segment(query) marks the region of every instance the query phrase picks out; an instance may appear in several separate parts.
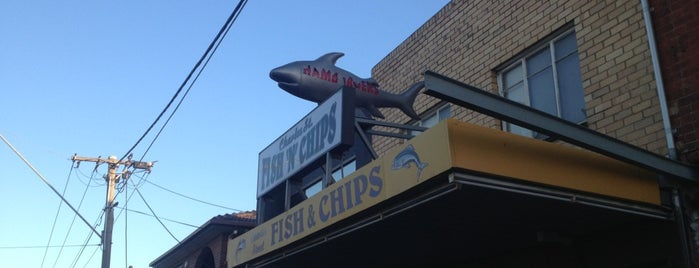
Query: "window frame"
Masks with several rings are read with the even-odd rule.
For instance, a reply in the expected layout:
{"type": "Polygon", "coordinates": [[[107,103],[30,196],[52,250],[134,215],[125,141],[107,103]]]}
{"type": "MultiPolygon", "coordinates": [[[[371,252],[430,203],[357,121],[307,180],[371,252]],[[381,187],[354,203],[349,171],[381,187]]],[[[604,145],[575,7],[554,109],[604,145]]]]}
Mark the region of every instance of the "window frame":
{"type": "MultiPolygon", "coordinates": [[[[336,183],[343,179],[357,170],[357,162],[356,157],[351,157],[343,160],[342,164],[338,166],[331,172],[331,177],[336,183]],[[335,175],[339,172],[343,176],[339,178],[335,178],[335,175]],[[347,168],[352,165],[353,167],[350,172],[347,168]],[[346,174],[345,171],[349,171],[346,174]]],[[[312,180],[304,186],[301,190],[307,199],[328,187],[323,187],[323,179],[325,176],[324,174],[312,180]],[[311,188],[312,190],[318,189],[318,191],[310,192],[311,188]]]]}
{"type": "MultiPolygon", "coordinates": [[[[572,24],[568,24],[540,41],[535,45],[527,49],[495,69],[498,87],[498,94],[503,97],[509,99],[507,95],[509,88],[505,88],[505,77],[508,72],[518,67],[522,68],[520,72],[523,89],[526,98],[522,103],[530,107],[532,97],[529,84],[529,79],[535,75],[545,70],[546,68],[540,70],[536,73],[529,74],[527,68],[527,62],[535,55],[539,53],[543,50],[547,50],[550,57],[550,65],[552,73],[556,108],[556,117],[567,120],[564,116],[562,105],[558,68],[559,62],[575,53],[580,54],[576,42],[576,49],[562,56],[558,60],[556,57],[556,43],[571,34],[576,34],[575,30],[572,24]]],[[[525,131],[525,136],[543,139],[548,139],[549,137],[533,131],[505,121],[501,121],[501,128],[506,131],[515,133],[511,130],[513,125],[518,127],[525,131]]],[[[584,124],[588,121],[586,116],[582,121],[573,123],[580,124],[584,124]]]]}
{"type": "MultiPolygon", "coordinates": [[[[434,106],[435,108],[421,116],[421,119],[413,122],[409,125],[422,127],[425,121],[433,116],[437,116],[437,122],[435,125],[444,120],[452,117],[451,105],[448,103],[441,103],[434,106]],[[446,118],[440,119],[441,112],[447,108],[449,113],[446,118]]],[[[408,130],[408,134],[414,137],[419,135],[425,131],[412,130],[408,130]]]]}

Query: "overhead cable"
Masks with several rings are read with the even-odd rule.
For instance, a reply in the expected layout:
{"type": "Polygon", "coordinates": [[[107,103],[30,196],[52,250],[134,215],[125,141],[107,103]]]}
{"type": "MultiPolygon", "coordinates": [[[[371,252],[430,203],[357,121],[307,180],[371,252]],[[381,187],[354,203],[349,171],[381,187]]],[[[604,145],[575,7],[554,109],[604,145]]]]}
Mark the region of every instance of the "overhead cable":
{"type": "MultiPolygon", "coordinates": [[[[74,259],[70,267],[73,268],[77,265],[77,263],[82,256],[86,247],[87,247],[87,243],[92,237],[93,233],[91,231],[87,236],[85,240],[84,245],[79,251],[75,258],[74,259]]],[[[105,210],[101,210],[95,221],[95,226],[99,226],[100,225],[104,215],[105,210]]],[[[96,247],[95,252],[97,249],[96,247]]],[[[90,260],[92,257],[91,255],[90,260]]],[[[94,251],[93,254],[94,256],[94,251]]]]}
{"type": "MultiPolygon", "coordinates": [[[[47,245],[44,251],[44,253],[40,267],[43,267],[46,257],[48,253],[49,246],[51,243],[52,238],[56,225],[63,203],[64,202],[59,202],[59,204],[54,219],[47,243],[47,245]]],[[[65,195],[71,176],[73,169],[74,169],[72,163],[68,175],[61,195],[65,195]]],[[[60,256],[60,252],[58,255],[60,256]]],[[[65,244],[65,240],[64,243],[62,244],[65,244]]]]}
{"type": "Polygon", "coordinates": [[[134,188],[136,192],[148,208],[152,214],[165,230],[169,233],[171,237],[177,241],[179,244],[180,242],[181,241],[174,236],[174,235],[160,219],[155,213],[151,207],[147,202],[143,196],[138,189],[139,188],[134,188]]]}
{"type": "MultiPolygon", "coordinates": [[[[77,208],[80,209],[82,205],[89,188],[90,188],[90,184],[89,184],[92,180],[92,178],[96,172],[96,170],[94,170],[87,185],[86,184],[85,189],[79,202],[77,208]]],[[[74,214],[65,236],[62,244],[66,244],[66,243],[71,232],[76,218],[74,214]]],[[[62,247],[59,251],[52,267],[56,267],[59,259],[63,251],[62,247]]]]}
{"type": "MultiPolygon", "coordinates": [[[[162,217],[158,217],[159,219],[183,225],[190,227],[197,228],[197,229],[200,228],[199,226],[175,220],[162,217]]],[[[155,215],[149,214],[148,213],[136,210],[117,207],[115,208],[123,210],[130,212],[152,217],[156,217],[155,215]]]]}
{"type": "Polygon", "coordinates": [[[56,190],[32,164],[18,151],[16,149],[4,136],[0,134],[0,139],[2,139],[12,150],[40,179],[57,195],[74,211],[74,213],[80,217],[86,225],[88,225],[91,229],[98,237],[102,238],[101,234],[91,225],[87,221],[60,193],[56,190]]]}
{"type": "Polygon", "coordinates": [[[188,83],[190,79],[199,67],[213,50],[216,45],[230,26],[239,13],[242,9],[247,0],[241,0],[226,21],[214,39],[210,44],[205,52],[198,61],[187,76],[178,89],[174,95],[165,107],[148,128],[145,132],[137,141],[122,157],[119,162],[123,161],[135,148],[145,137],[150,131],[154,127],[164,114],[169,108],[178,96],[188,83]]]}
{"type": "Polygon", "coordinates": [[[65,247],[74,247],[93,246],[100,246],[100,244],[91,244],[85,245],[81,244],[77,244],[75,245],[48,245],[38,246],[40,245],[34,246],[0,246],[0,249],[27,249],[46,248],[65,247]]]}
{"type": "Polygon", "coordinates": [[[209,205],[217,207],[234,211],[238,212],[242,212],[242,210],[227,207],[215,204],[201,200],[187,196],[183,194],[168,189],[152,182],[148,180],[144,181],[146,182],[161,189],[176,195],[195,201],[209,205]]]}

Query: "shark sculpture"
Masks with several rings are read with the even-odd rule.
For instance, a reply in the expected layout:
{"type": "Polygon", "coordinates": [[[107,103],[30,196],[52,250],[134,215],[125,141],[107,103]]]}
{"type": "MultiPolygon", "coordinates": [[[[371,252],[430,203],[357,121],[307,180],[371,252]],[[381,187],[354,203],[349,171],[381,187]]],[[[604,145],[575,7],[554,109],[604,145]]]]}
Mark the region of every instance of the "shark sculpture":
{"type": "Polygon", "coordinates": [[[356,106],[366,108],[374,117],[385,118],[378,108],[389,107],[397,108],[407,115],[416,120],[420,119],[413,107],[414,100],[424,85],[423,82],[415,83],[403,92],[399,94],[393,94],[379,89],[378,83],[372,78],[361,78],[335,65],[338,59],[345,54],[337,52],[333,52],[324,55],[313,61],[296,61],[273,69],[270,73],[270,78],[279,83],[279,87],[297,97],[318,103],[322,102],[331,96],[341,86],[356,88],[356,106]]]}

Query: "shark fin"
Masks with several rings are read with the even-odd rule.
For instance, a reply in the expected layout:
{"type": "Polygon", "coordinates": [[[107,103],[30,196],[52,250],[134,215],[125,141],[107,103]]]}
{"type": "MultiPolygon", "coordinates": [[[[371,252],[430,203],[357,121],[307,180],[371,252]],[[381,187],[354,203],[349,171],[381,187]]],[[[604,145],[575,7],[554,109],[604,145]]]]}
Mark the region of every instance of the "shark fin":
{"type": "Polygon", "coordinates": [[[323,62],[331,62],[334,66],[336,62],[340,57],[344,56],[344,53],[338,52],[330,52],[332,53],[328,53],[316,59],[316,61],[323,62]]]}
{"type": "Polygon", "coordinates": [[[413,107],[414,102],[417,96],[421,90],[424,86],[424,82],[417,82],[412,85],[399,96],[400,101],[399,102],[399,109],[412,118],[412,119],[419,120],[421,119],[415,111],[413,107]]]}

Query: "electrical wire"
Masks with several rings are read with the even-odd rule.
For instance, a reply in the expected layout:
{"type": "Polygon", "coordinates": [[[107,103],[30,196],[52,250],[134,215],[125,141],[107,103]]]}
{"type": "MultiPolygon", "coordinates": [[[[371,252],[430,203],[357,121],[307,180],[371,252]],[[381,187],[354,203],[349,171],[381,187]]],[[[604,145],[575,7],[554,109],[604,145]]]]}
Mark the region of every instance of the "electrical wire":
{"type": "Polygon", "coordinates": [[[104,179],[96,178],[94,178],[94,173],[98,172],[97,171],[97,164],[94,170],[93,168],[92,174],[88,176],[88,175],[84,173],[84,171],[80,169],[80,167],[76,168],[79,181],[84,185],[90,184],[94,184],[90,187],[99,187],[103,186],[107,184],[104,179]],[[83,181],[80,177],[87,178],[88,182],[83,181]]]}
{"type": "Polygon", "coordinates": [[[212,42],[207,51],[203,56],[207,58],[204,63],[193,80],[189,85],[183,96],[179,101],[170,115],[165,122],[149,145],[144,152],[142,156],[139,161],[142,161],[145,156],[158,138],[165,127],[174,115],[177,110],[178,110],[184,99],[187,96],[194,84],[198,79],[203,71],[206,67],[216,51],[229,31],[232,25],[235,21],[245,5],[248,0],[241,0],[238,5],[229,18],[230,19],[226,22],[217,36],[212,42]],[[212,50],[211,48],[211,45],[214,45],[212,50]],[[212,51],[208,54],[208,50],[212,51]]]}
{"type": "Polygon", "coordinates": [[[47,248],[54,248],[61,247],[59,248],[70,247],[74,247],[93,246],[100,246],[100,244],[90,244],[86,245],[82,244],[78,244],[74,245],[56,245],[36,246],[0,246],[0,249],[28,249],[47,248]]]}
{"type": "Polygon", "coordinates": [[[139,188],[134,188],[136,192],[148,208],[152,214],[165,230],[169,233],[171,237],[177,241],[179,244],[180,242],[181,241],[174,236],[174,235],[166,226],[155,213],[151,207],[147,202],[141,193],[138,189],[139,188]]]}
{"type": "Polygon", "coordinates": [[[166,188],[164,187],[154,183],[148,180],[144,181],[163,190],[182,197],[198,202],[209,205],[225,209],[230,210],[237,212],[242,212],[242,210],[231,208],[224,206],[215,204],[198,199],[191,197],[185,195],[166,188]]]}
{"type": "MultiPolygon", "coordinates": [[[[179,221],[162,217],[158,217],[162,220],[163,220],[175,223],[186,226],[196,228],[200,228],[199,226],[192,224],[186,223],[179,221]]],[[[118,208],[117,206],[117,209],[126,210],[130,212],[139,214],[151,217],[157,217],[157,216],[140,211],[136,210],[123,208],[118,208]]]]}
{"type": "Polygon", "coordinates": [[[180,86],[174,95],[165,107],[141,137],[137,141],[122,157],[119,161],[120,162],[126,158],[138,145],[147,135],[157,123],[169,108],[187,84],[193,75],[199,67],[205,60],[216,45],[222,37],[227,28],[229,28],[232,23],[242,9],[247,0],[241,0],[236,7],[224,24],[214,39],[195,65],[180,86]]]}
{"type": "MultiPolygon", "coordinates": [[[[93,178],[95,173],[96,175],[97,170],[95,169],[92,174],[88,183],[86,186],[82,196],[78,204],[77,210],[78,209],[79,210],[80,209],[82,205],[88,190],[90,187],[89,183],[92,181],[92,176],[93,178]]],[[[74,215],[70,224],[67,232],[65,236],[62,244],[66,244],[66,243],[71,232],[76,218],[76,216],[74,215]]],[[[54,263],[53,266],[55,268],[61,255],[63,251],[63,248],[61,248],[58,253],[54,263]]]]}
{"type": "Polygon", "coordinates": [[[89,224],[85,218],[59,193],[30,162],[7,140],[4,136],[0,134],[0,139],[2,139],[12,150],[39,178],[56,194],[73,210],[75,214],[76,214],[82,219],[84,223],[88,225],[97,236],[101,238],[101,236],[99,232],[89,224]]]}
{"type": "MultiPolygon", "coordinates": [[[[52,238],[56,225],[63,203],[59,201],[59,205],[56,213],[54,219],[47,243],[47,245],[44,251],[44,256],[43,254],[41,265],[40,267],[43,267],[46,257],[48,253],[49,246],[51,243],[52,238]]],[[[62,192],[62,195],[65,195],[68,185],[70,181],[71,175],[73,171],[73,165],[71,162],[71,167],[69,171],[67,179],[62,192]]],[[[59,255],[60,257],[60,252],[59,255]]]]}
{"type": "MultiPolygon", "coordinates": [[[[86,246],[83,246],[80,250],[74,259],[70,267],[74,268],[77,263],[84,252],[86,246]]],[[[95,227],[100,226],[104,215],[104,210],[102,210],[95,221],[95,227]]],[[[84,243],[85,245],[89,242],[92,237],[93,233],[91,231],[87,236],[84,243]]],[[[96,248],[95,251],[97,250],[96,248]]]]}
{"type": "Polygon", "coordinates": [[[87,267],[87,266],[90,262],[93,257],[94,257],[96,253],[99,248],[98,246],[93,252],[85,263],[86,264],[82,267],[87,267]]]}

